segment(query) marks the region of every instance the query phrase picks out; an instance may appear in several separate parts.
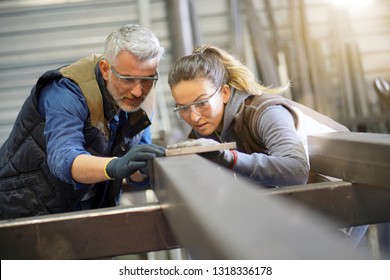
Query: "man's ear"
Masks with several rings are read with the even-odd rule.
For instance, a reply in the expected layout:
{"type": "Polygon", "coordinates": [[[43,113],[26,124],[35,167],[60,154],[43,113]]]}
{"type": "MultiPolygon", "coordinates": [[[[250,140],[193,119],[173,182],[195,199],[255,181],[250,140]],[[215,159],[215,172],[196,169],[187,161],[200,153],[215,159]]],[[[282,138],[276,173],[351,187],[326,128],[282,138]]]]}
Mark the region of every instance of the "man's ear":
{"type": "Polygon", "coordinates": [[[106,60],[103,59],[99,61],[99,67],[103,77],[103,79],[107,81],[108,79],[108,73],[110,69],[110,65],[109,64],[106,60]]]}
{"type": "Polygon", "coordinates": [[[227,104],[230,99],[231,93],[230,88],[226,83],[222,88],[221,90],[223,95],[223,100],[224,104],[227,104]]]}

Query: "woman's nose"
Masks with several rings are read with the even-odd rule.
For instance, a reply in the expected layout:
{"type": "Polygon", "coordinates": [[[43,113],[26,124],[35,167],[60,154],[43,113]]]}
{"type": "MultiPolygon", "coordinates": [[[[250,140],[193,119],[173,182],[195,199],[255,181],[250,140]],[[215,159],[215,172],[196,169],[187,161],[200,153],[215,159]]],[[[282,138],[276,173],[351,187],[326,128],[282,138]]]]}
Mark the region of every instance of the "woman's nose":
{"type": "Polygon", "coordinates": [[[192,121],[196,122],[200,119],[201,115],[201,114],[196,111],[195,107],[191,106],[190,109],[190,117],[192,121]]]}

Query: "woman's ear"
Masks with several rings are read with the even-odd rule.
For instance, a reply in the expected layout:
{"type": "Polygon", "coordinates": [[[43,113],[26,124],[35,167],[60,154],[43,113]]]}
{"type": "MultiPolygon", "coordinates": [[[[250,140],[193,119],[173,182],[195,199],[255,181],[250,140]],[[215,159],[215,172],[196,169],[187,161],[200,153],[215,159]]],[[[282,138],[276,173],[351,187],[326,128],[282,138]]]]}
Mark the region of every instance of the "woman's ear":
{"type": "Polygon", "coordinates": [[[223,95],[223,100],[224,104],[227,104],[230,99],[231,93],[230,88],[226,83],[222,88],[221,90],[223,95]]]}
{"type": "Polygon", "coordinates": [[[103,79],[107,81],[108,79],[108,73],[110,69],[110,64],[105,60],[103,59],[99,61],[99,67],[102,74],[103,79]]]}

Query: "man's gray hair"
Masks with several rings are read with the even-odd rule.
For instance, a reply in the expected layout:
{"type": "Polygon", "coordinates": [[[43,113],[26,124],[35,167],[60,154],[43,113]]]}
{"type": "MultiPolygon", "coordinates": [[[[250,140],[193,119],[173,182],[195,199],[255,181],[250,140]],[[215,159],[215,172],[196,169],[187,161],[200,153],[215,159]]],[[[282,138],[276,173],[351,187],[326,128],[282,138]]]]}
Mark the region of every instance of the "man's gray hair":
{"type": "Polygon", "coordinates": [[[156,58],[159,62],[164,52],[164,48],[160,46],[159,40],[158,39],[153,32],[148,29],[137,24],[129,24],[124,26],[113,31],[107,38],[105,42],[104,56],[106,60],[110,63],[114,64],[116,58],[120,52],[120,51],[125,50],[136,56],[139,60],[144,61],[156,58]]]}

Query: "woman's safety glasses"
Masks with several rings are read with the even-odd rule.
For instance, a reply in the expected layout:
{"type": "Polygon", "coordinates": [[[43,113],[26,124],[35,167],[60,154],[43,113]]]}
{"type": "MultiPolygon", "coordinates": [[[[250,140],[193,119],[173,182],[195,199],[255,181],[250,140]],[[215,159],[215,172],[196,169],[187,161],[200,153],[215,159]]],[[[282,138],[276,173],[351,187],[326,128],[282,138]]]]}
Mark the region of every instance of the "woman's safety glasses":
{"type": "Polygon", "coordinates": [[[172,111],[175,113],[179,120],[183,120],[185,118],[189,117],[191,112],[193,110],[199,114],[201,114],[206,111],[210,108],[210,100],[220,91],[222,87],[219,87],[217,90],[206,99],[190,103],[186,105],[176,105],[176,108],[172,111]]]}

